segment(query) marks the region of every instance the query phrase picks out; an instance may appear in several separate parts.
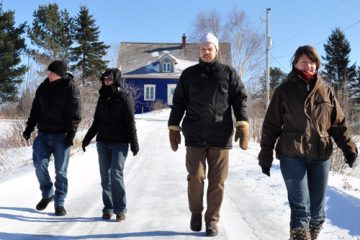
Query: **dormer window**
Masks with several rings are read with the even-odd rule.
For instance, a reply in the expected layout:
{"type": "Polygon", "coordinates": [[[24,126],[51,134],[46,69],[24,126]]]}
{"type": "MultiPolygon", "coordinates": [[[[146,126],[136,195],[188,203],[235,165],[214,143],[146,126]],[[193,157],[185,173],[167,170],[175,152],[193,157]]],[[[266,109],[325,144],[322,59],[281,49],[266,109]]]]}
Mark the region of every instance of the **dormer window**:
{"type": "Polygon", "coordinates": [[[174,66],[176,63],[177,65],[177,59],[173,56],[167,53],[166,54],[162,56],[159,60],[160,72],[166,73],[170,73],[174,72],[175,67],[174,66]]]}
{"type": "Polygon", "coordinates": [[[171,69],[171,63],[169,62],[164,62],[162,65],[162,72],[172,72],[171,69]]]}

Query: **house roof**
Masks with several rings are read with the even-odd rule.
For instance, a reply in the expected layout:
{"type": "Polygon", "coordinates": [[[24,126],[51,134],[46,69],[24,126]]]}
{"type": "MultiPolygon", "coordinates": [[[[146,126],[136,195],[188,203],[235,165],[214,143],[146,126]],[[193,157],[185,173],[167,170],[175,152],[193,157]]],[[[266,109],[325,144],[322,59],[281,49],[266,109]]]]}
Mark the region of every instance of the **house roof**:
{"type": "MultiPolygon", "coordinates": [[[[199,45],[196,43],[186,43],[184,48],[181,43],[151,43],[129,42],[121,42],[119,58],[119,68],[121,69],[123,77],[155,77],[159,78],[166,77],[178,77],[185,68],[198,63],[199,57],[199,45]],[[158,64],[160,59],[167,55],[176,59],[175,71],[171,74],[167,73],[160,73],[158,64]]],[[[218,57],[221,62],[231,65],[230,43],[219,43],[219,52],[218,57]]]]}

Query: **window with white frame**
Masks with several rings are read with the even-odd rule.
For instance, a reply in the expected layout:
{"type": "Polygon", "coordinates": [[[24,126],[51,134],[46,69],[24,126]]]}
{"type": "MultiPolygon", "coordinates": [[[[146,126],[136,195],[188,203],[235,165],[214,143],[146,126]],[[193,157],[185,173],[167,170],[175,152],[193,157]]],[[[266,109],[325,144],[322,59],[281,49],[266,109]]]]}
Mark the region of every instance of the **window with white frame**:
{"type": "Polygon", "coordinates": [[[156,85],[152,84],[145,84],[144,87],[144,100],[147,101],[154,101],[155,99],[155,95],[156,85]]]}
{"type": "Polygon", "coordinates": [[[164,62],[162,65],[162,72],[171,72],[171,63],[167,62],[164,62]]]}

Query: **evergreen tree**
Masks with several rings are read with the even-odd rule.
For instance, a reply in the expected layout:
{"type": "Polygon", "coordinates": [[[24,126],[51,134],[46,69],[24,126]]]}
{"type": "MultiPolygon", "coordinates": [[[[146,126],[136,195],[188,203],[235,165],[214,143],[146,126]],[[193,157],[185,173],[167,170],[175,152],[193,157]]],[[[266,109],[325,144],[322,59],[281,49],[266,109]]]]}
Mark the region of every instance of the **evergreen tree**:
{"type": "Polygon", "coordinates": [[[324,60],[324,71],[321,73],[327,83],[328,82],[336,91],[345,87],[345,83],[347,83],[356,76],[356,69],[355,65],[349,66],[350,62],[349,58],[349,54],[351,51],[350,45],[343,32],[338,28],[336,28],[329,37],[327,42],[324,46],[326,56],[321,58],[324,60]]]}
{"type": "Polygon", "coordinates": [[[90,15],[87,7],[81,5],[80,11],[75,21],[75,25],[74,29],[75,33],[75,37],[74,38],[78,45],[72,49],[72,56],[71,60],[76,63],[74,67],[81,72],[81,77],[84,85],[86,81],[91,81],[98,78],[99,73],[105,69],[108,62],[101,59],[106,55],[106,51],[109,47],[99,40],[99,29],[96,25],[92,15],[90,15]]]}
{"type": "Polygon", "coordinates": [[[360,67],[358,67],[356,72],[356,76],[351,79],[350,84],[350,88],[352,91],[352,98],[356,99],[357,102],[360,103],[360,67]]]}
{"type": "Polygon", "coordinates": [[[70,55],[71,46],[73,43],[73,19],[69,15],[68,10],[60,10],[56,3],[45,5],[40,5],[38,9],[33,12],[34,20],[33,18],[32,27],[28,29],[28,34],[32,44],[36,45],[36,50],[32,50],[31,52],[36,61],[47,66],[53,59],[60,59],[68,62],[70,55]]]}
{"type": "Polygon", "coordinates": [[[18,89],[19,85],[23,82],[22,76],[26,73],[26,66],[20,65],[21,61],[21,54],[26,49],[25,40],[21,35],[25,32],[25,23],[19,25],[19,27],[15,27],[15,13],[12,11],[2,12],[0,8],[0,103],[7,101],[13,101],[17,99],[18,89]]]}
{"type": "MultiPolygon", "coordinates": [[[[270,76],[269,80],[270,94],[271,96],[273,94],[275,89],[282,83],[284,82],[287,76],[287,74],[283,72],[280,68],[276,67],[272,68],[271,66],[270,71],[270,76]]],[[[264,73],[264,76],[260,78],[260,84],[261,88],[260,91],[261,93],[265,93],[266,89],[266,77],[264,73]]]]}

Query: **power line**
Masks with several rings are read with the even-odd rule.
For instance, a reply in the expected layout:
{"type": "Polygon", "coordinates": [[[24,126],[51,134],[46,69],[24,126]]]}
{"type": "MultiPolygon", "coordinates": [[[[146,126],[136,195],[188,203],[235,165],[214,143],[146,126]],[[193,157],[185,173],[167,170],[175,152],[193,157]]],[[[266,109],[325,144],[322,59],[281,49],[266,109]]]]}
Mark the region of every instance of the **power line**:
{"type": "MultiPolygon", "coordinates": [[[[344,27],[346,28],[342,31],[345,32],[356,25],[360,23],[360,19],[355,22],[346,27],[344,27]]],[[[324,39],[314,44],[314,46],[315,46],[327,40],[329,38],[325,38],[327,39],[324,39]]]]}
{"type": "Polygon", "coordinates": [[[287,71],[289,72],[289,71],[288,67],[284,66],[282,63],[277,60],[277,58],[276,58],[271,54],[270,53],[271,58],[275,61],[283,68],[287,71]]]}
{"type": "Polygon", "coordinates": [[[282,2],[284,1],[282,0],[277,1],[276,4],[275,2],[271,8],[272,10],[274,8],[282,2]]]}
{"type": "Polygon", "coordinates": [[[319,21],[324,17],[327,15],[341,4],[345,3],[344,2],[344,0],[334,6],[329,10],[322,15],[314,21],[311,21],[311,23],[298,32],[296,33],[288,39],[276,46],[277,47],[278,47],[284,44],[293,39],[310,28],[311,27],[315,25],[313,24],[319,21]]]}

